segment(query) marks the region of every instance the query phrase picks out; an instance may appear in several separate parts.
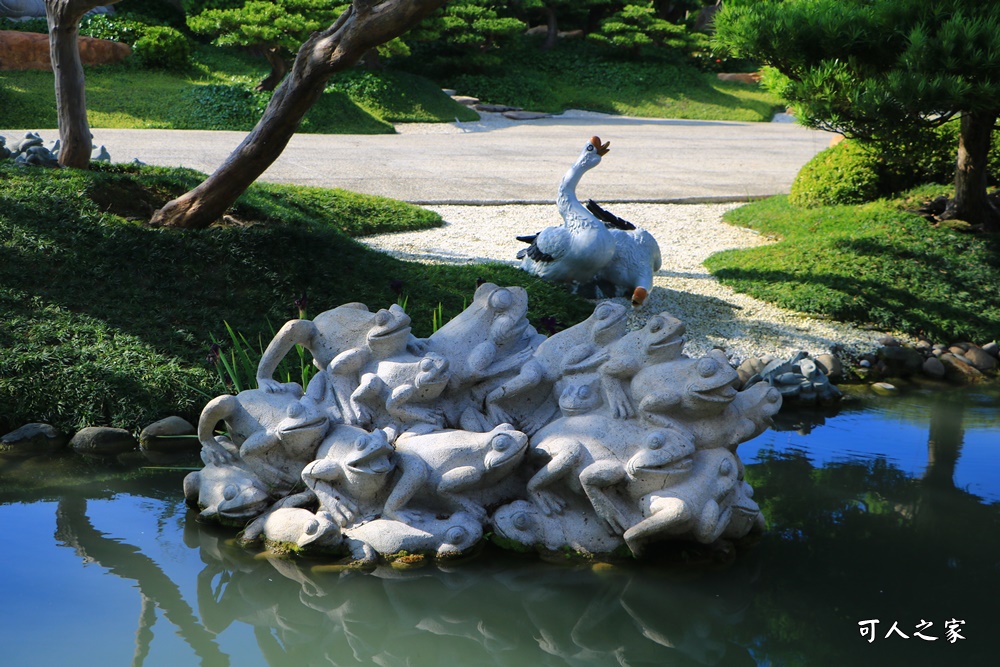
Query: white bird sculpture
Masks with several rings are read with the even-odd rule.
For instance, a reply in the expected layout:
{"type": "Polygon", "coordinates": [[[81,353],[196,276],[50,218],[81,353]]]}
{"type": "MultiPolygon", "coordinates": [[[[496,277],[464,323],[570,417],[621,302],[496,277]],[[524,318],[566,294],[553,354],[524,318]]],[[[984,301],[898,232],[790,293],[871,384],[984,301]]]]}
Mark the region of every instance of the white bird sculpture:
{"type": "Polygon", "coordinates": [[[603,143],[595,135],[586,145],[576,161],[563,177],[557,195],[557,207],[564,220],[563,225],[547,227],[537,234],[516,238],[531,245],[517,252],[517,258],[522,260],[520,268],[544,279],[556,282],[587,282],[614,257],[615,251],[615,241],[607,227],[580,203],[576,195],[576,188],[583,174],[599,164],[603,155],[609,151],[609,142],[603,143]]]}
{"type": "Polygon", "coordinates": [[[615,255],[593,278],[598,290],[606,297],[631,295],[631,304],[637,307],[642,305],[652,287],[653,273],[661,268],[661,254],[657,241],[649,232],[621,219],[601,207],[592,200],[588,200],[587,207],[597,218],[614,227],[610,232],[615,241],[615,255]]]}

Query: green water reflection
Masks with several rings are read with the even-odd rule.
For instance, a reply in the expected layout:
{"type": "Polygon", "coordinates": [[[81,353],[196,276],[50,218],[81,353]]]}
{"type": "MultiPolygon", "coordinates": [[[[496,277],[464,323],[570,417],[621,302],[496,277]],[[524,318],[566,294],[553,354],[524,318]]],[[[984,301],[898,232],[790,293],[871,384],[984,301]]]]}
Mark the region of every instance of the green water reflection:
{"type": "Polygon", "coordinates": [[[653,562],[608,568],[546,562],[487,549],[476,558],[449,567],[352,573],[325,572],[309,563],[259,559],[232,544],[232,533],[198,525],[182,503],[182,471],[137,469],[71,458],[0,462],[0,522],[5,535],[0,564],[3,603],[0,624],[3,664],[20,665],[581,665],[994,665],[997,660],[993,639],[1000,622],[1000,400],[983,391],[849,407],[837,416],[796,416],[798,431],[771,432],[740,449],[770,528],[758,542],[733,553],[665,551],[653,562]],[[872,643],[860,633],[859,622],[878,618],[872,643]],[[964,639],[948,642],[945,624],[954,619],[964,639]],[[907,639],[888,633],[894,622],[907,639]]]}

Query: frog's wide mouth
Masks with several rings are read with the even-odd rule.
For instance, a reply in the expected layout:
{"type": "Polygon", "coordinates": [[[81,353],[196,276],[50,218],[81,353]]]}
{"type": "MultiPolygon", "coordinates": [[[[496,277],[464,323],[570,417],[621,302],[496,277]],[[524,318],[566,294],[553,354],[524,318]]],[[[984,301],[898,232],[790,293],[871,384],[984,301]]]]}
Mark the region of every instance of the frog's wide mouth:
{"type": "Polygon", "coordinates": [[[345,464],[348,468],[357,473],[378,475],[387,473],[393,469],[393,465],[389,458],[387,449],[382,448],[377,448],[345,464]]]}
{"type": "Polygon", "coordinates": [[[732,381],[726,381],[725,383],[712,387],[700,389],[692,387],[690,389],[692,393],[696,395],[702,400],[709,402],[731,402],[736,396],[738,392],[732,381]]]}
{"type": "Polygon", "coordinates": [[[307,430],[325,428],[328,424],[328,417],[324,415],[320,415],[310,420],[300,423],[287,426],[282,426],[281,433],[289,433],[305,431],[307,430]]]}
{"type": "Polygon", "coordinates": [[[644,460],[652,457],[635,457],[627,463],[627,471],[633,478],[641,475],[656,476],[667,476],[685,474],[691,471],[694,466],[693,458],[689,455],[679,459],[663,457],[661,461],[653,460],[644,460]]]}

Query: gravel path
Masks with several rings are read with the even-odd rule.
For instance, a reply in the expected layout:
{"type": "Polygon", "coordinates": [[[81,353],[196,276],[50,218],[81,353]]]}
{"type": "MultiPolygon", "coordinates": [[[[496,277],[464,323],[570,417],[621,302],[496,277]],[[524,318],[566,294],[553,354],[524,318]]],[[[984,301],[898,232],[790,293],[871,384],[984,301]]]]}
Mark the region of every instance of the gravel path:
{"type": "MultiPolygon", "coordinates": [[[[633,311],[630,324],[637,329],[651,316],[665,310],[686,323],[688,340],[685,350],[690,356],[699,356],[718,346],[725,350],[735,364],[751,356],[774,355],[785,358],[802,349],[814,355],[830,351],[831,345],[838,345],[850,357],[876,349],[883,333],[864,330],[849,324],[823,320],[785,310],[736,292],[718,282],[702,265],[706,257],[724,249],[753,247],[770,242],[753,231],[731,226],[720,221],[724,212],[739,204],[615,204],[609,208],[616,214],[652,232],[661,247],[663,265],[654,278],[654,286],[644,306],[633,311]]],[[[445,218],[445,227],[426,231],[382,235],[361,239],[372,247],[404,259],[432,263],[474,263],[496,260],[516,265],[515,252],[524,245],[514,236],[537,232],[544,227],[562,223],[553,205],[459,206],[428,206],[445,218]]]]}

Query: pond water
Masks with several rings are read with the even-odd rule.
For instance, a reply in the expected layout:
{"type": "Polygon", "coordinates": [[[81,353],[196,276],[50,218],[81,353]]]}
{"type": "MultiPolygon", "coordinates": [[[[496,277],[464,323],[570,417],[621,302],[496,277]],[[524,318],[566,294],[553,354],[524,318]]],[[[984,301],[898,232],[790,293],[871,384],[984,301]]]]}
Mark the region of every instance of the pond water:
{"type": "Polygon", "coordinates": [[[0,523],[4,534],[0,560],[0,663],[7,665],[470,665],[997,665],[1000,612],[1000,395],[995,388],[850,401],[835,415],[783,413],[779,427],[739,448],[770,527],[763,537],[733,554],[667,549],[655,561],[612,567],[548,562],[486,548],[479,556],[451,566],[341,574],[308,563],[263,559],[232,545],[232,533],[199,526],[182,501],[182,471],[124,468],[73,457],[0,461],[0,523]]]}

